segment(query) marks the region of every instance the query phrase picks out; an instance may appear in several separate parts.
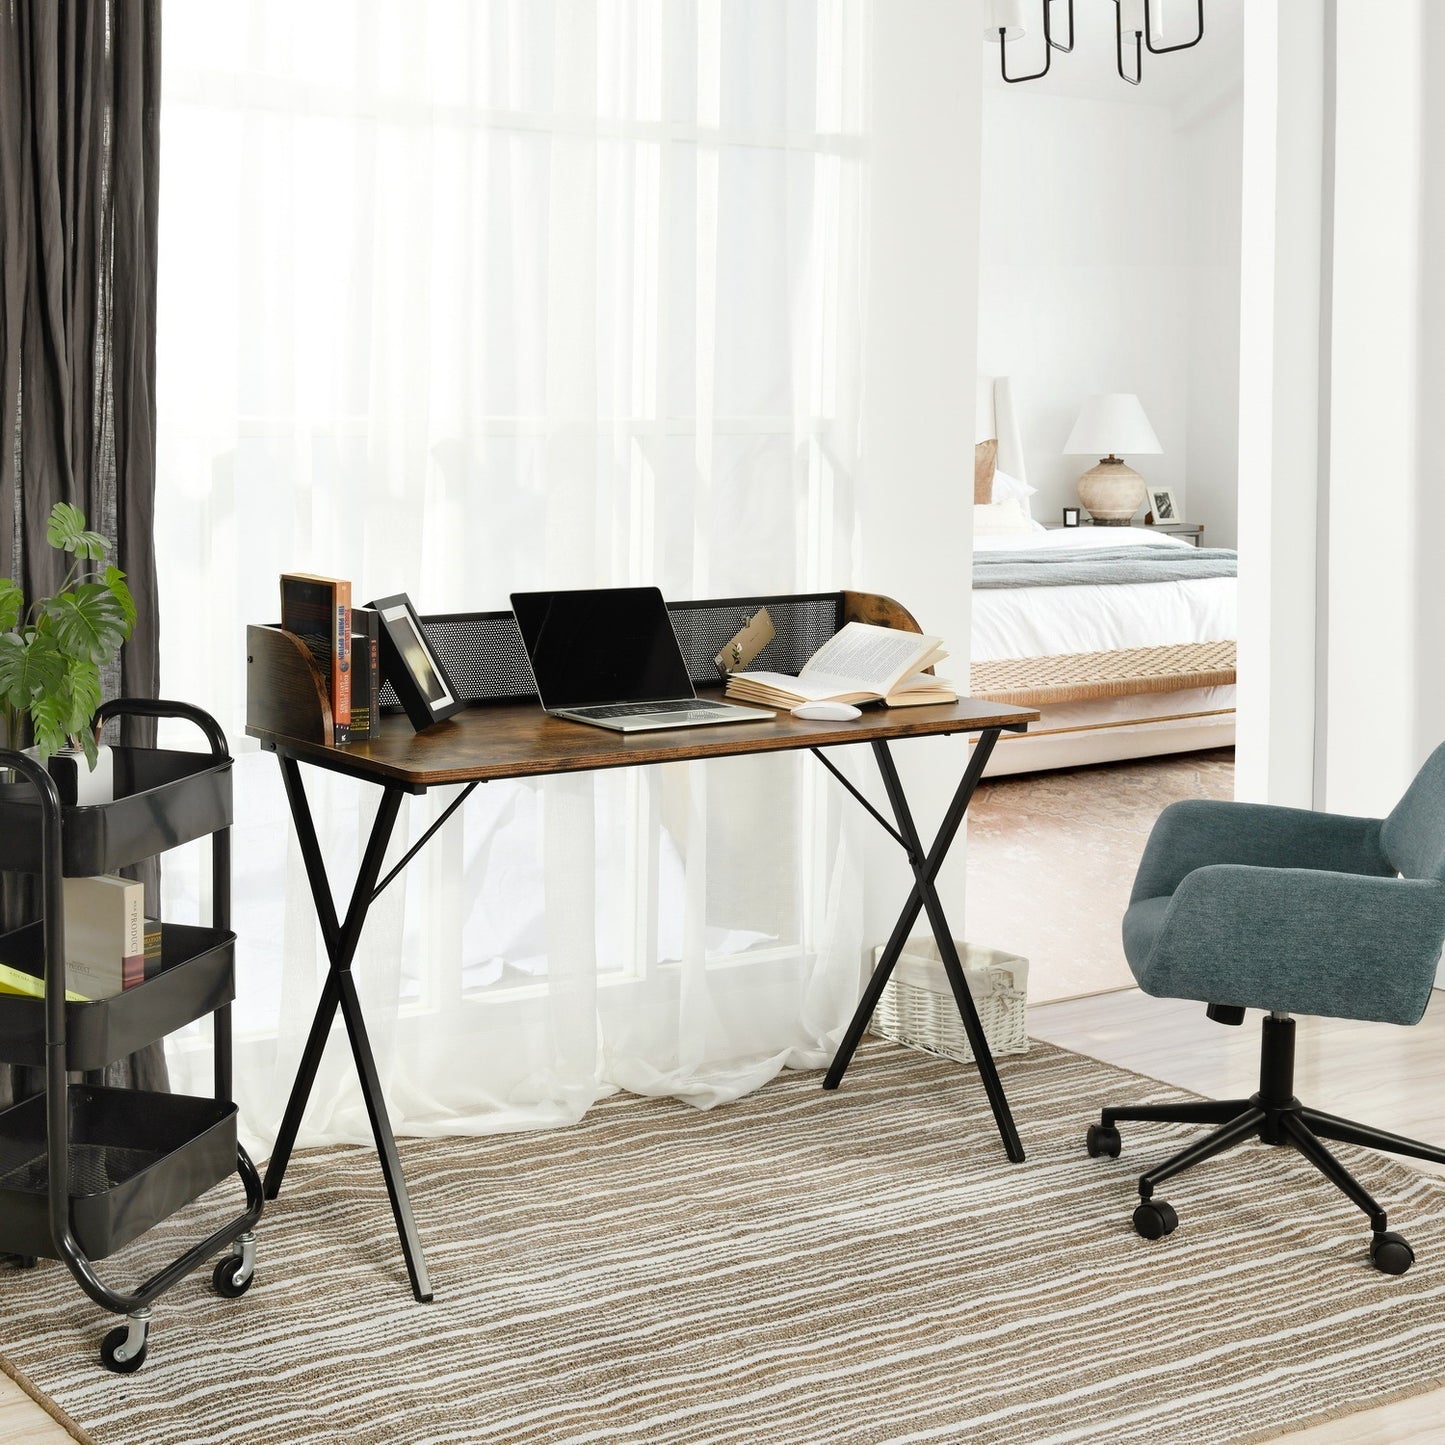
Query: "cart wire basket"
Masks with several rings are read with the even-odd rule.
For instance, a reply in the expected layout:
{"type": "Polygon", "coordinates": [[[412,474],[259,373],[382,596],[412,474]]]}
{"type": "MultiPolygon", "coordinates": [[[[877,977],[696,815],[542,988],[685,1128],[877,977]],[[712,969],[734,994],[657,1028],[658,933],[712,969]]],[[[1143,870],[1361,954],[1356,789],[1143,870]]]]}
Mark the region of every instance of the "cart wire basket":
{"type": "MultiPolygon", "coordinates": [[[[873,1033],[926,1052],[964,1063],[975,1059],[935,941],[931,938],[910,938],[880,996],[870,1027],[873,1033]]],[[[992,1056],[1027,1053],[1026,1004],[1028,960],[1020,956],[960,941],[955,944],[992,1056]]],[[[881,947],[874,950],[875,967],[884,951],[881,947]]]]}

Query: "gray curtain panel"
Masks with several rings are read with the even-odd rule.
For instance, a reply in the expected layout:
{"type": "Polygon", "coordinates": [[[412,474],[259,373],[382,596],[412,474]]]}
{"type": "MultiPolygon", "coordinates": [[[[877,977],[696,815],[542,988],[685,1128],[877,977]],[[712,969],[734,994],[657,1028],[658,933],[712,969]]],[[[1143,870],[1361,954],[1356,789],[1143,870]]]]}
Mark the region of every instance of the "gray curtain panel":
{"type": "MultiPolygon", "coordinates": [[[[105,688],[107,696],[156,697],[158,685],[158,627],[153,530],[155,474],[155,325],[161,0],[5,0],[0,5],[0,465],[0,574],[15,577],[31,597],[54,591],[64,576],[56,552],[44,542],[47,517],[55,501],[69,501],[85,512],[89,525],[113,540],[115,563],[125,572],[139,611],[139,622],[105,688]]],[[[165,1088],[167,1071],[159,1044],[112,1070],[111,1081],[165,1088]]],[[[0,894],[5,928],[25,921],[36,895],[27,879],[11,877],[0,894]]],[[[141,746],[155,741],[154,721],[127,721],[120,741],[141,746]]],[[[0,1099],[20,1082],[0,1068],[0,1099]]],[[[149,868],[147,906],[154,907],[155,869],[149,868]]]]}

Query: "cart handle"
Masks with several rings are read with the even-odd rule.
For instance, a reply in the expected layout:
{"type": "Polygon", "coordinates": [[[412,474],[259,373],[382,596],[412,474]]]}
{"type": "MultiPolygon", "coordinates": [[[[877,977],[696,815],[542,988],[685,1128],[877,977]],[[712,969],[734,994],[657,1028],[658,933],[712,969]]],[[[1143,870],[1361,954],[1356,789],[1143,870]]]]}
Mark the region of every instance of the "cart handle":
{"type": "Polygon", "coordinates": [[[206,736],[214,756],[218,758],[229,757],[229,750],[224,733],[214,718],[202,709],[183,702],[154,699],[118,698],[103,703],[96,713],[93,724],[97,740],[104,723],[112,717],[131,716],[162,718],[182,718],[193,722],[206,736]]]}

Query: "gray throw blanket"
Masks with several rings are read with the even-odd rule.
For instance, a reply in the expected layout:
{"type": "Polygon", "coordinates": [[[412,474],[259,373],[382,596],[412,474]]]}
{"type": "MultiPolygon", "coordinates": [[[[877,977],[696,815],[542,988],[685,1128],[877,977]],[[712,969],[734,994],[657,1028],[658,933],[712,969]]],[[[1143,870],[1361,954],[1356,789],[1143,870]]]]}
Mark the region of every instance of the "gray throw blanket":
{"type": "Polygon", "coordinates": [[[1233,549],[1172,546],[1151,543],[1137,546],[1098,547],[1085,550],[1063,549],[1041,549],[975,554],[973,566],[974,589],[1147,583],[1237,576],[1237,554],[1233,549]]]}

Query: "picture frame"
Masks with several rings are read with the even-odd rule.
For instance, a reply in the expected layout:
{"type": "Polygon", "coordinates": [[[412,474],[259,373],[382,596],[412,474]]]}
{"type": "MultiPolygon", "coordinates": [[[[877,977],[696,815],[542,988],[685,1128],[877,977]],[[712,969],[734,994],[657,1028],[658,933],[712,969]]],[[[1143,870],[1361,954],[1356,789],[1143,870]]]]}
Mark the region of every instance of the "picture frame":
{"type": "Polygon", "coordinates": [[[1176,523],[1181,520],[1180,509],[1171,489],[1164,486],[1148,485],[1146,489],[1149,501],[1149,515],[1147,519],[1150,524],[1176,523]]]}
{"type": "Polygon", "coordinates": [[[1066,529],[1081,526],[1081,508],[1076,506],[1065,506],[1062,510],[1062,524],[1066,529]]]}
{"type": "Polygon", "coordinates": [[[432,646],[407,595],[403,593],[374,600],[366,605],[378,613],[380,666],[382,680],[391,684],[414,729],[419,732],[451,716],[466,706],[432,646]]]}

